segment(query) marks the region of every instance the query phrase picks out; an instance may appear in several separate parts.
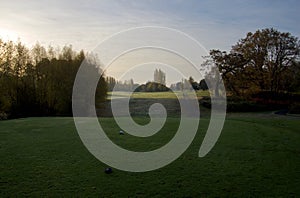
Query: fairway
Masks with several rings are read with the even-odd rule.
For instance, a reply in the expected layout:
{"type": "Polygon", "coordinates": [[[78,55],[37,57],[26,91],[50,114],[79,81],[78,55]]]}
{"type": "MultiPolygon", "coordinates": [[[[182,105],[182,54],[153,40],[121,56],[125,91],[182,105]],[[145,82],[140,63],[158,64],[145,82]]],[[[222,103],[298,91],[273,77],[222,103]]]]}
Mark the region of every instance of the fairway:
{"type": "MultiPolygon", "coordinates": [[[[121,98],[130,97],[134,99],[177,99],[176,95],[174,94],[178,94],[179,96],[183,95],[181,91],[177,91],[173,92],[172,91],[164,92],[136,92],[130,93],[132,92],[113,91],[114,97],[112,97],[112,92],[108,92],[108,99],[114,99],[121,98]]],[[[194,96],[191,94],[196,94],[196,95],[198,98],[199,99],[204,96],[208,96],[210,95],[209,91],[204,91],[201,90],[197,91],[189,91],[184,93],[191,96],[194,96]]]]}
{"type": "MultiPolygon", "coordinates": [[[[0,121],[0,151],[1,159],[0,170],[0,197],[17,196],[61,196],[120,197],[166,197],[235,196],[272,196],[293,197],[300,196],[300,143],[299,119],[289,119],[284,116],[279,116],[268,118],[259,118],[254,114],[245,116],[232,115],[226,120],[224,128],[218,142],[210,153],[203,158],[198,158],[198,151],[206,131],[209,120],[205,118],[201,119],[198,133],[192,144],[185,153],[172,163],[160,169],[144,173],[134,173],[121,171],[114,169],[112,174],[105,174],[104,170],[107,166],[94,158],[83,145],[75,129],[73,118],[27,118],[4,121],[0,121]]],[[[138,151],[146,151],[158,148],[165,144],[174,136],[179,122],[179,118],[169,118],[161,131],[152,137],[146,139],[133,137],[127,134],[122,136],[118,134],[119,129],[112,118],[101,118],[100,122],[110,138],[117,144],[125,148],[138,151]]],[[[135,120],[140,123],[145,123],[149,120],[144,117],[136,117],[135,120]]]]}
{"type": "MultiPolygon", "coordinates": [[[[121,99],[130,98],[129,109],[130,107],[130,112],[131,116],[144,116],[142,117],[148,116],[148,112],[151,105],[155,103],[159,103],[163,105],[166,109],[169,117],[181,117],[181,110],[176,93],[180,99],[183,97],[182,92],[171,92],[173,91],[165,92],[132,92],[134,93],[128,92],[117,91],[112,93],[113,92],[108,92],[108,100],[104,102],[98,102],[97,111],[97,115],[100,117],[112,117],[113,115],[111,109],[111,103],[113,100],[118,103],[123,101],[121,99]]],[[[199,100],[205,96],[209,96],[209,91],[188,91],[184,93],[184,95],[193,98],[194,93],[199,100]]],[[[208,117],[210,116],[210,109],[201,106],[201,116],[208,117]]]]}
{"type": "Polygon", "coordinates": [[[111,1],[98,0],[94,1],[13,1],[1,1],[0,40],[0,198],[21,197],[179,198],[226,197],[300,197],[300,17],[299,13],[300,1],[177,1],[156,1],[152,0],[134,1],[115,0],[111,1]]]}

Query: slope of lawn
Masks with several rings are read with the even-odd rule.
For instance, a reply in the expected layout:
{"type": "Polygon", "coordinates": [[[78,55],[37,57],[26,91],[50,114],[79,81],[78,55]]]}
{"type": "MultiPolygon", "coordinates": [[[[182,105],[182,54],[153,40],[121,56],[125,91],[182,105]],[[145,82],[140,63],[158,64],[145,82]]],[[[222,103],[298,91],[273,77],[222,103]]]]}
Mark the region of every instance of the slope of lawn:
{"type": "MultiPolygon", "coordinates": [[[[209,121],[207,118],[201,119],[199,130],[195,139],[186,152],[170,165],[154,171],[143,173],[134,173],[121,171],[114,169],[112,174],[105,174],[104,170],[107,166],[94,158],[83,145],[76,131],[72,118],[28,118],[4,121],[0,121],[0,154],[1,158],[0,169],[0,197],[15,196],[69,196],[116,197],[163,197],[236,196],[300,196],[300,142],[299,119],[287,119],[283,117],[261,118],[254,116],[230,116],[227,120],[220,138],[211,152],[204,158],[197,158],[198,152],[209,121]]],[[[169,118],[164,128],[152,137],[145,139],[133,137],[127,134],[122,136],[118,134],[119,129],[112,118],[101,118],[100,122],[110,138],[117,144],[129,149],[142,151],[155,149],[167,143],[172,137],[178,125],[178,118],[169,118]]],[[[149,121],[144,117],[138,117],[134,119],[141,124],[149,121]]]]}

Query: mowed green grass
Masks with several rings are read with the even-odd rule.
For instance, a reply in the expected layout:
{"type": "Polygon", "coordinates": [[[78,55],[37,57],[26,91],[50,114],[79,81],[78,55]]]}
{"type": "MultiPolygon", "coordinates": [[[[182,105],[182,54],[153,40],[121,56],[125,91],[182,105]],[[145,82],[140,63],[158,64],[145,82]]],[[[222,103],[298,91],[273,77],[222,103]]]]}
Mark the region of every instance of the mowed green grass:
{"type": "MultiPolygon", "coordinates": [[[[134,92],[133,91],[132,96],[130,92],[115,91],[117,92],[114,92],[114,98],[117,98],[130,97],[134,99],[177,99],[175,93],[177,93],[181,95],[181,91],[175,92],[170,91],[166,92],[134,92]]],[[[191,91],[185,94],[190,94],[196,93],[196,95],[199,99],[200,98],[204,96],[209,96],[209,91],[204,91],[200,90],[200,91],[193,92],[195,91],[191,91]]],[[[108,92],[108,99],[111,99],[112,93],[113,92],[108,92]]]]}
{"type": "MultiPolygon", "coordinates": [[[[83,145],[76,131],[72,118],[28,118],[4,121],[0,121],[0,153],[1,157],[0,170],[0,197],[17,196],[39,196],[54,197],[58,196],[121,197],[192,197],[241,196],[246,197],[268,196],[295,197],[300,196],[300,142],[299,119],[287,119],[283,117],[269,118],[231,116],[226,121],[223,131],[217,143],[211,152],[203,158],[198,158],[197,154],[208,125],[209,119],[201,119],[198,133],[192,144],[185,153],[169,165],[157,170],[143,173],[126,172],[114,169],[112,174],[106,175],[104,171],[105,165],[94,158],[83,145]]],[[[117,144],[133,150],[152,150],[168,142],[173,136],[177,128],[179,120],[175,118],[169,118],[164,128],[157,134],[147,140],[126,135],[122,136],[118,134],[119,129],[112,118],[101,118],[100,122],[110,138],[117,144]]],[[[134,119],[140,123],[146,123],[148,118],[138,117],[134,119]]]]}

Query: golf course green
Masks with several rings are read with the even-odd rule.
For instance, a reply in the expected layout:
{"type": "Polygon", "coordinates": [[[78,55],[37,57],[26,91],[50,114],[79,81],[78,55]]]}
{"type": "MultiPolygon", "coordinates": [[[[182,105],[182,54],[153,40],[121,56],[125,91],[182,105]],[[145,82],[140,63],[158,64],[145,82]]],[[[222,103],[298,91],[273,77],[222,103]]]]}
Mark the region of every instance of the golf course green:
{"type": "MultiPolygon", "coordinates": [[[[143,173],[126,172],[114,169],[110,175],[103,172],[107,166],[90,154],[82,143],[76,130],[72,117],[54,117],[28,118],[0,121],[0,153],[1,157],[0,170],[0,197],[22,196],[39,197],[75,196],[94,197],[220,197],[226,196],[233,197],[255,197],[259,196],[284,197],[296,197],[300,195],[300,141],[299,118],[294,117],[264,114],[240,114],[228,114],[221,136],[217,143],[210,153],[203,158],[198,158],[198,152],[209,122],[209,118],[201,118],[198,132],[193,142],[185,153],[172,163],[160,169],[143,173]]],[[[139,138],[128,135],[119,135],[119,129],[112,118],[100,118],[100,123],[109,137],[114,143],[127,149],[138,151],[149,151],[160,147],[170,141],[176,132],[179,122],[179,118],[168,118],[165,125],[160,132],[148,138],[139,138]]],[[[141,116],[134,119],[139,123],[147,123],[148,119],[141,116]]]]}

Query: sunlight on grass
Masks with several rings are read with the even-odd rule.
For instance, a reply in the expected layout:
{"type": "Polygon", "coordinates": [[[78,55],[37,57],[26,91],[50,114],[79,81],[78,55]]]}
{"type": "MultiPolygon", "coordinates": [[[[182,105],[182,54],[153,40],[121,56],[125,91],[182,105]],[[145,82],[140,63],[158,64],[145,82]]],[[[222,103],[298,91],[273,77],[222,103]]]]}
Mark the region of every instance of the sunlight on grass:
{"type": "MultiPolygon", "coordinates": [[[[168,92],[134,92],[131,96],[131,93],[130,92],[126,92],[116,91],[118,92],[114,92],[114,96],[113,99],[129,97],[139,99],[177,99],[175,93],[177,93],[180,95],[181,95],[181,91],[180,93],[179,91],[174,93],[170,91],[168,92]]],[[[196,94],[199,99],[204,96],[209,96],[209,91],[196,91],[196,94]]],[[[112,92],[108,92],[108,98],[109,100],[112,99],[112,92]]],[[[192,93],[193,92],[189,93],[192,94],[192,93]]],[[[188,95],[190,94],[188,93],[187,93],[188,95]]]]}

